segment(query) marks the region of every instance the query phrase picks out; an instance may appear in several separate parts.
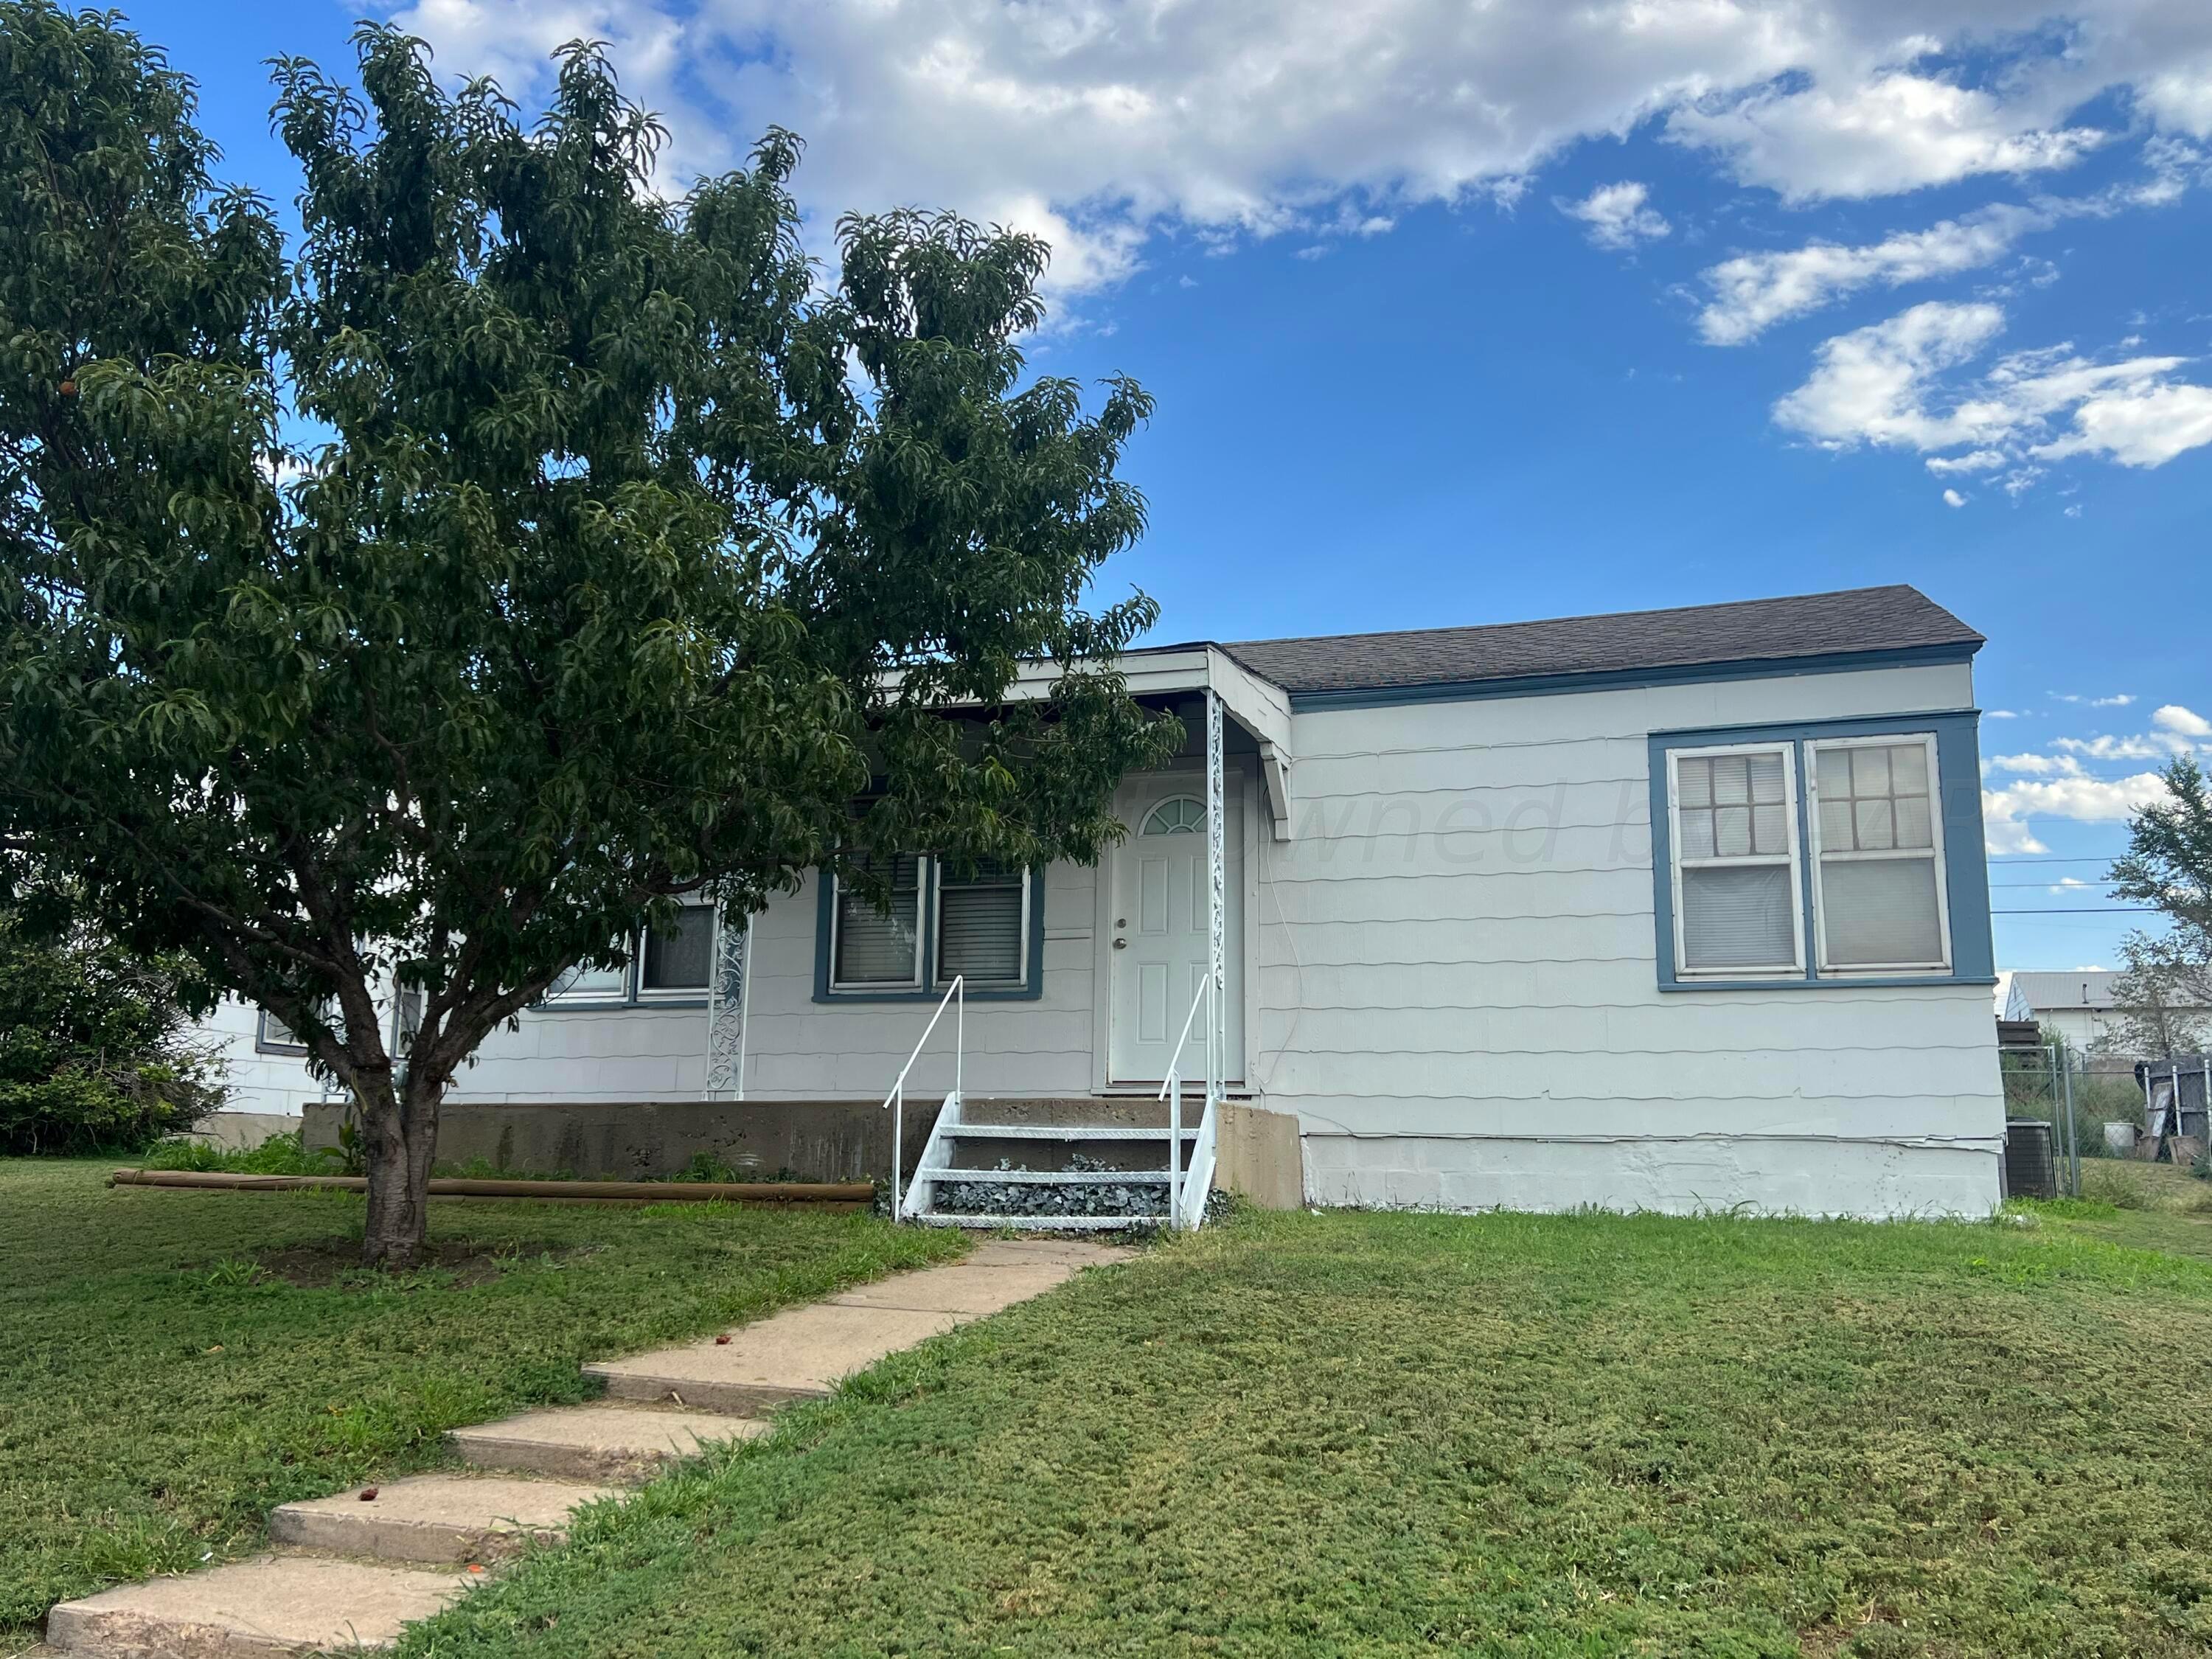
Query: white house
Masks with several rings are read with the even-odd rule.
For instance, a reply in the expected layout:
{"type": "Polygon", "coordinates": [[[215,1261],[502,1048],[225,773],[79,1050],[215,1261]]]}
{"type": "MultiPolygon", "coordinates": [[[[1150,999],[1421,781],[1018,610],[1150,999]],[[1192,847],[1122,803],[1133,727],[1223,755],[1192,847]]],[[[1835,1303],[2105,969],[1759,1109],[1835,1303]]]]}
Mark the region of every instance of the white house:
{"type": "MultiPolygon", "coordinates": [[[[963,1102],[1115,1102],[1152,1097],[1172,1067],[1200,1087],[1208,1015],[1177,1045],[1220,937],[1219,1094],[1295,1118],[1310,1202],[1433,1206],[1724,1208],[1869,1215],[1984,1212],[1997,1199],[2003,1112],[1990,1008],[1993,975],[1971,665],[1981,636],[1909,586],[1667,611],[1419,632],[1176,646],[1133,652],[1123,663],[1133,693],[1183,714],[1191,742],[1177,766],[1124,780],[1115,804],[1132,834],[1101,863],[956,878],[920,849],[897,870],[895,914],[884,918],[817,877],[753,919],[737,993],[738,928],[719,935],[706,910],[644,941],[632,969],[580,975],[486,1045],[452,1103],[637,1103],[702,1100],[716,1048],[715,1095],[751,1103],[880,1102],[957,976],[966,992],[957,1060],[963,1102]]],[[[908,1096],[933,1102],[956,1082],[951,1016],[914,1064],[908,1096]]]]}

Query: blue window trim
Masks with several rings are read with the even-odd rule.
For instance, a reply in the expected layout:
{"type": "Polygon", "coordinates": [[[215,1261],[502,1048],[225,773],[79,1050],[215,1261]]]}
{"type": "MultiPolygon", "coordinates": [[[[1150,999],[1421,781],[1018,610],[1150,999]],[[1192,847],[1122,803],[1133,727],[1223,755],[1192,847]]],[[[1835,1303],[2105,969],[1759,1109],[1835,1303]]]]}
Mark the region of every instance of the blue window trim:
{"type": "MultiPolygon", "coordinates": [[[[831,989],[830,980],[836,881],[830,872],[816,871],[817,921],[813,1001],[819,1004],[936,1002],[945,995],[945,986],[935,980],[937,889],[934,860],[930,861],[919,903],[925,983],[921,988],[881,990],[831,989]]],[[[1019,988],[969,989],[964,994],[970,1001],[1015,1002],[1041,1000],[1044,936],[1043,870],[1034,867],[1026,872],[1028,921],[1026,982],[1019,988]]]]}
{"type": "Polygon", "coordinates": [[[1996,983],[1985,843],[1981,807],[1977,710],[1968,709],[1873,718],[1655,732],[1649,737],[1650,790],[1658,985],[1668,992],[1816,989],[1996,983]],[[1805,743],[1824,739],[1931,732],[1936,738],[1943,827],[1945,878],[1952,955],[1948,971],[1899,975],[1820,975],[1813,904],[1813,862],[1807,817],[1805,743]],[[1807,945],[1803,975],[1729,980],[1678,977],[1674,953],[1671,833],[1667,791],[1668,751],[1729,744],[1784,742],[1796,746],[1802,923],[1807,945]]]}
{"type": "Polygon", "coordinates": [[[1818,657],[1767,659],[1626,670],[1608,670],[1419,684],[1289,692],[1289,702],[1294,713],[1648,688],[1666,685],[1791,677],[1885,668],[1971,662],[1980,644],[1961,642],[1834,653],[1818,657]]]}

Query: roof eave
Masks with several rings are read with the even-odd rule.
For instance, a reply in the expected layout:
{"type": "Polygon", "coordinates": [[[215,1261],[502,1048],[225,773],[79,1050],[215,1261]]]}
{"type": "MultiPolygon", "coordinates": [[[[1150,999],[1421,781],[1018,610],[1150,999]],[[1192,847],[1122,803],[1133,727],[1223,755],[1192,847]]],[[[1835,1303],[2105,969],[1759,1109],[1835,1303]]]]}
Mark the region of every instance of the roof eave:
{"type": "Polygon", "coordinates": [[[1289,690],[1292,708],[1298,712],[1389,706],[1422,702],[1483,700],[1633,689],[1651,686],[1968,662],[1986,641],[1978,635],[1964,640],[1859,651],[1475,679],[1289,690]]]}

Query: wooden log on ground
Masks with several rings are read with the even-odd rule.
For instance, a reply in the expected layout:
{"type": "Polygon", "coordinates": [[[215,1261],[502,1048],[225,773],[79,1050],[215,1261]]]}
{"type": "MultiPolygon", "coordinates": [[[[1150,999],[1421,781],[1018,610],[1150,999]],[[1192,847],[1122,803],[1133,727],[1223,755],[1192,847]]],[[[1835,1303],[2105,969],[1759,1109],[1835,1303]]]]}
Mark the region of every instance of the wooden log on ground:
{"type": "MultiPolygon", "coordinates": [[[[751,1204],[866,1204],[873,1200],[873,1188],[869,1182],[605,1182],[434,1177],[428,1182],[429,1196],[541,1201],[648,1203],[732,1201],[751,1204]]],[[[361,1176],[270,1175],[211,1171],[161,1170],[126,1168],[112,1171],[108,1184],[231,1191],[327,1190],[365,1193],[368,1181],[361,1176]]]]}

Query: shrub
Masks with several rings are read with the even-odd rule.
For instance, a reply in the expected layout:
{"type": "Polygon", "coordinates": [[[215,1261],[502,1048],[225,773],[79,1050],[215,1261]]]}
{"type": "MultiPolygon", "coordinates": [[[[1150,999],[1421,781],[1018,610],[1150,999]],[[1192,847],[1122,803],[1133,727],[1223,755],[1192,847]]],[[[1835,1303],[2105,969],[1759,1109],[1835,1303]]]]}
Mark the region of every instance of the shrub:
{"type": "Polygon", "coordinates": [[[192,1018],[211,999],[179,963],[141,959],[112,944],[73,934],[51,940],[34,934],[15,915],[0,913],[0,1154],[74,1154],[136,1148],[190,1127],[222,1103],[223,1094],[212,1054],[191,1041],[192,1018]]]}

